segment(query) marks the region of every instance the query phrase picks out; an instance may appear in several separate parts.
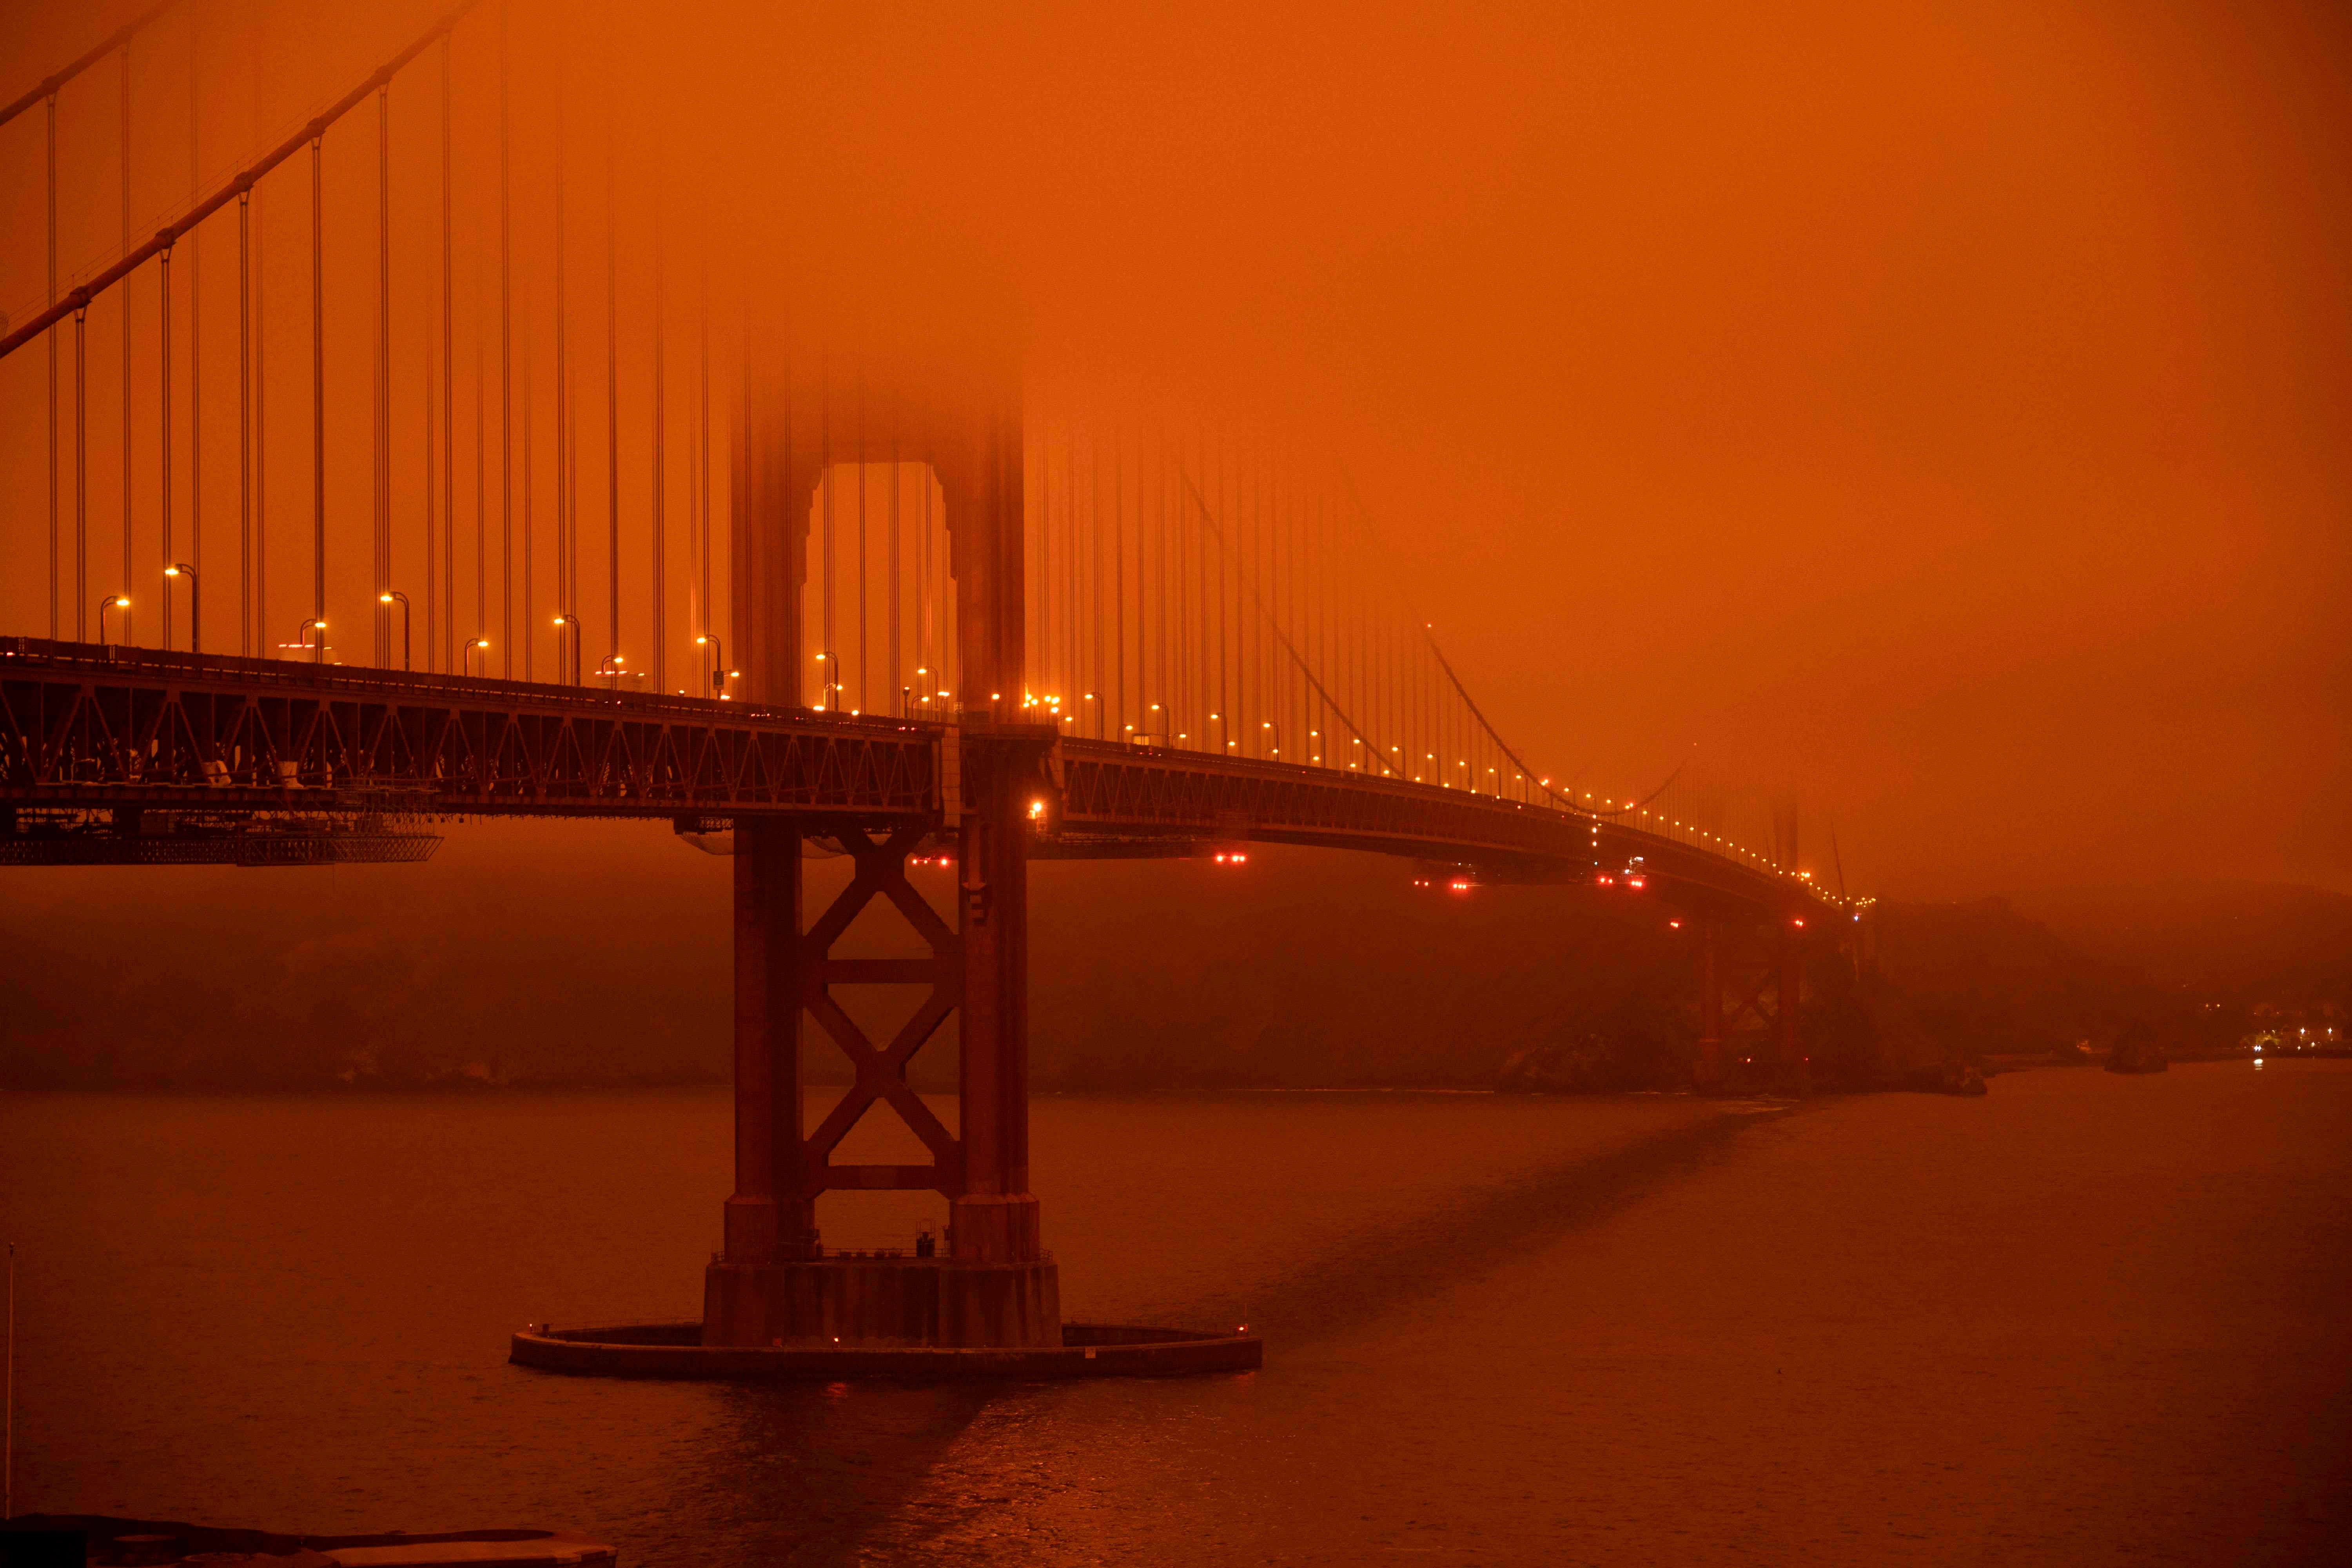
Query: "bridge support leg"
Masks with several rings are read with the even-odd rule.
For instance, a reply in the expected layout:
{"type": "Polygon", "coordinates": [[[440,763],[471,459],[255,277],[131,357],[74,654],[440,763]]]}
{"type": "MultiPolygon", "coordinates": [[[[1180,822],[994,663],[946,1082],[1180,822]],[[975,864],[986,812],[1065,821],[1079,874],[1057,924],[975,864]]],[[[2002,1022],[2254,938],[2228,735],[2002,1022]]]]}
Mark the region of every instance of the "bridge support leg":
{"type": "Polygon", "coordinates": [[[973,1285],[961,1305],[961,1342],[1008,1345],[1057,1345],[1061,1340],[1057,1266],[1043,1247],[1038,1201],[1030,1189],[1027,1033],[1027,795],[1024,744],[967,737],[963,749],[968,806],[959,831],[962,879],[959,927],[964,964],[960,1042],[961,1187],[950,1199],[950,1252],[973,1285]]]}
{"type": "Polygon", "coordinates": [[[807,981],[803,936],[802,839],[792,824],[747,816],[737,820],[734,841],[734,1188],[723,1212],[723,1251],[706,1274],[705,1341],[713,1344],[767,1344],[782,1331],[772,1320],[772,1295],[759,1285],[774,1266],[814,1257],[815,1252],[814,1192],[807,1183],[802,1137],[802,996],[807,981]]]}
{"type": "Polygon", "coordinates": [[[1777,957],[1778,983],[1774,1023],[1777,1066],[1783,1090],[1802,1095],[1810,1087],[1809,1063],[1803,1053],[1800,1037],[1800,1017],[1803,969],[1802,947],[1787,920],[1783,919],[1777,928],[1777,957]]]}
{"type": "Polygon", "coordinates": [[[1719,922],[1711,919],[1701,921],[1699,966],[1700,975],[1700,1030],[1694,1072],[1695,1088],[1702,1094],[1719,1090],[1724,1079],[1721,933],[1719,922]]]}

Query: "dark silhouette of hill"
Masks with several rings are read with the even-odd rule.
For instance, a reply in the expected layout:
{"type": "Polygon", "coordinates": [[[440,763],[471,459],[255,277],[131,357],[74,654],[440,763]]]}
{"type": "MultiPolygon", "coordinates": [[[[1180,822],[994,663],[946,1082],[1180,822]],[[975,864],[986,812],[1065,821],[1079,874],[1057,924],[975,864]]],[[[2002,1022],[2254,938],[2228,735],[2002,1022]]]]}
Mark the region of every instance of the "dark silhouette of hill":
{"type": "Polygon", "coordinates": [[[2044,889],[2014,895],[2014,904],[2087,954],[2115,964],[2132,966],[2159,988],[2246,1001],[2352,1000],[2352,897],[2296,884],[2185,880],[2138,887],[2084,886],[2044,889]]]}
{"type": "Polygon", "coordinates": [[[2125,1016],[2151,1004],[2148,988],[2130,966],[2095,960],[2002,897],[1953,903],[1890,903],[1878,910],[1878,964],[1885,981],[1925,1033],[1946,1051],[1962,1056],[2050,1054],[2084,1040],[2110,1037],[2125,1016]]]}

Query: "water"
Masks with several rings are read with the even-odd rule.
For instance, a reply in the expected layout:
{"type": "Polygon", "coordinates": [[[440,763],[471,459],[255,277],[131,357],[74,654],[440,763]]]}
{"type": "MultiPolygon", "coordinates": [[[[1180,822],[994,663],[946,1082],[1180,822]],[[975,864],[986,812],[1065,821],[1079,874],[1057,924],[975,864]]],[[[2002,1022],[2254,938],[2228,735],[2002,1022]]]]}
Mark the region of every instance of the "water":
{"type": "MultiPolygon", "coordinates": [[[[1041,1100],[1034,1116],[1041,1191],[1072,1317],[1260,1329],[1268,1365],[1245,1377],[1010,1388],[740,1387],[566,1380],[505,1365],[504,1336],[521,1322],[692,1315],[727,1183],[723,1094],[271,1098],[0,1095],[0,1227],[20,1242],[18,1505],[313,1530],[554,1522],[617,1541],[630,1563],[2303,1563],[2336,1561],[2352,1532],[2352,1063],[2189,1066],[2147,1079],[2056,1071],[2000,1078],[1986,1100],[1893,1095],[1773,1108],[1654,1097],[1595,1100],[1402,1096],[1041,1100]]],[[[824,1217],[835,1240],[922,1215],[824,1217]]]]}

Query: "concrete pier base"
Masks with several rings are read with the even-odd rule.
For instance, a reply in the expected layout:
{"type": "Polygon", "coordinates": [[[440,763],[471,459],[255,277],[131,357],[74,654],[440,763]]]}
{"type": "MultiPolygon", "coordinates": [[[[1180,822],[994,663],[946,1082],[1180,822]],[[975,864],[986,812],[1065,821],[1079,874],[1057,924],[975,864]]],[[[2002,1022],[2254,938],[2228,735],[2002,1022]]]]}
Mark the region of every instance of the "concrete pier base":
{"type": "Polygon", "coordinates": [[[1061,1344],[1057,1267],[1052,1260],[982,1264],[951,1259],[842,1257],[762,1264],[710,1263],[707,1270],[701,1343],[710,1347],[887,1347],[1021,1348],[1061,1344]]]}
{"type": "Polygon", "coordinates": [[[1109,1376],[1176,1376],[1252,1372],[1262,1366],[1262,1342],[1243,1330],[1228,1334],[1121,1325],[1065,1324],[1050,1344],[1012,1348],[925,1346],[721,1347],[701,1342],[702,1324],[686,1321],[570,1329],[544,1326],[512,1336],[509,1359],[517,1365],[576,1375],[741,1381],[873,1379],[927,1383],[961,1380],[1024,1381],[1109,1376]]]}

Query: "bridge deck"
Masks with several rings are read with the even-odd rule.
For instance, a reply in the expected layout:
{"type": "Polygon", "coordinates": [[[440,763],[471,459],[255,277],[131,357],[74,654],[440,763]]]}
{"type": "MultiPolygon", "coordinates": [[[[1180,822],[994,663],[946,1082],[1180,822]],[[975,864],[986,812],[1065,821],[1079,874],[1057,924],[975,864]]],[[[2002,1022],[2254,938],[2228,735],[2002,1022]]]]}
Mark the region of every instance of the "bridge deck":
{"type": "MultiPolygon", "coordinates": [[[[0,809],[102,810],[719,817],[775,813],[878,825],[942,817],[942,726],[647,693],[16,638],[0,640],[0,809]]],[[[1582,881],[1633,865],[1685,898],[1778,910],[1813,902],[1811,888],[1776,870],[1611,818],[1345,771],[1064,737],[1055,747],[1056,856],[1108,856],[1242,841],[1289,843],[1419,858],[1504,881],[1582,881]]]]}

